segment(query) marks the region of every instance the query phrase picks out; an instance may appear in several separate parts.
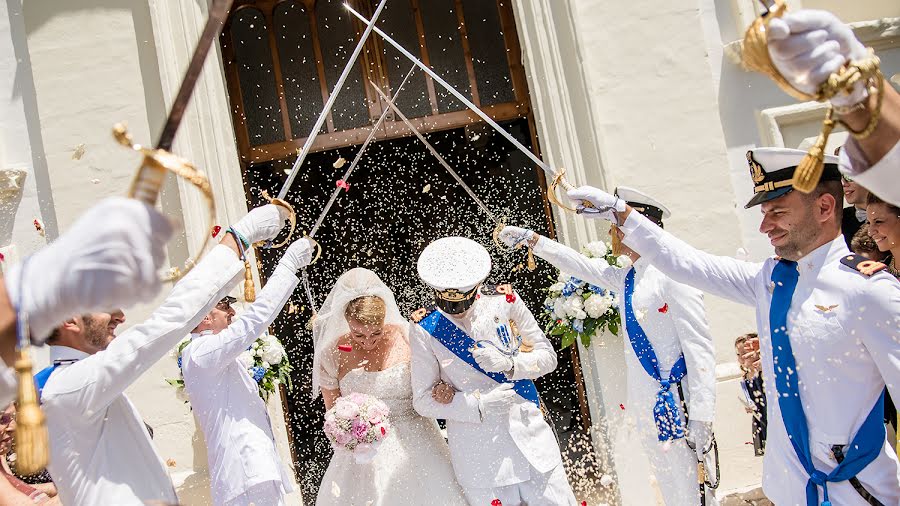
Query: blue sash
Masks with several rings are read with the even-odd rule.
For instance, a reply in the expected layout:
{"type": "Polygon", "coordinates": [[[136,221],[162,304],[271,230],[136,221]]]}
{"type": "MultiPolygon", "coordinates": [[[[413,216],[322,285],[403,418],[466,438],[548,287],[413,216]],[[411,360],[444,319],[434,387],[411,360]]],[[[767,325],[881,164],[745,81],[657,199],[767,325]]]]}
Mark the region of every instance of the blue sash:
{"type": "Polygon", "coordinates": [[[512,383],[514,391],[523,398],[533,403],[540,409],[540,401],[537,389],[533,381],[525,379],[519,380],[509,380],[502,373],[494,372],[487,372],[479,367],[470,350],[476,345],[475,340],[457,326],[439,311],[435,310],[421,321],[419,325],[455,355],[478,371],[500,383],[512,383]]]}
{"type": "Polygon", "coordinates": [[[773,352],[774,371],[779,405],[784,425],[794,450],[809,478],[806,487],[807,506],[815,506],[818,498],[817,487],[823,487],[823,506],[830,506],[827,483],[844,481],[854,477],[876,459],[884,444],[886,433],[883,422],[884,396],[883,392],[846,450],[845,458],[828,474],[815,468],[810,451],[808,426],[799,392],[796,363],[788,333],[786,332],[787,316],[799,276],[796,261],[779,260],[773,270],[771,278],[775,285],[771,302],[769,319],[773,352]]]}
{"type": "Polygon", "coordinates": [[[58,366],[60,364],[54,363],[54,364],[43,369],[34,375],[34,379],[37,391],[38,400],[40,401],[42,397],[42,392],[49,378],[58,366]]]}
{"type": "Polygon", "coordinates": [[[654,417],[658,432],[658,441],[665,441],[677,439],[684,437],[684,430],[679,410],[670,386],[676,385],[683,379],[687,372],[685,359],[683,353],[673,366],[667,379],[662,378],[659,368],[658,360],[653,347],[639,323],[633,309],[633,299],[635,271],[633,266],[626,275],[624,291],[624,302],[625,324],[626,330],[633,349],[644,370],[659,383],[660,387],[653,410],[654,417]]]}

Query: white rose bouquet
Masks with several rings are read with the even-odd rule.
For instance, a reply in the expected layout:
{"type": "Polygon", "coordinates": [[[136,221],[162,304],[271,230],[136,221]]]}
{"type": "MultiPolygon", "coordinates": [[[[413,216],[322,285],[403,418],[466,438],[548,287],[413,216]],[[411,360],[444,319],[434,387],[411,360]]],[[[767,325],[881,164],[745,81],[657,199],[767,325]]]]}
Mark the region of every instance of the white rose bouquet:
{"type": "Polygon", "coordinates": [[[333,407],[325,413],[323,430],[336,451],[351,451],[357,463],[367,463],[373,459],[381,442],[391,434],[391,425],[389,419],[389,409],[385,403],[370,395],[355,392],[348,395],[337,398],[333,407]]]}
{"type": "MultiPolygon", "coordinates": [[[[237,359],[256,382],[258,386],[260,397],[267,402],[270,395],[275,393],[279,384],[284,383],[291,390],[290,373],[292,369],[285,349],[277,338],[269,334],[265,334],[260,337],[245,351],[237,359]]],[[[182,353],[184,349],[192,340],[186,338],[176,348],[174,353],[180,372],[182,368],[182,353]]],[[[183,375],[177,379],[166,379],[168,383],[177,388],[180,394],[184,387],[183,375]]]]}
{"type": "MultiPolygon", "coordinates": [[[[590,284],[564,273],[560,272],[557,281],[548,288],[548,295],[544,302],[544,314],[550,318],[545,330],[549,336],[561,336],[561,348],[565,348],[580,340],[583,346],[589,347],[592,337],[607,329],[613,333],[617,333],[621,324],[618,297],[612,292],[590,284]]],[[[603,258],[611,265],[623,268],[630,266],[630,259],[626,256],[614,256],[604,241],[598,241],[587,244],[581,252],[589,258],[603,258]]]]}

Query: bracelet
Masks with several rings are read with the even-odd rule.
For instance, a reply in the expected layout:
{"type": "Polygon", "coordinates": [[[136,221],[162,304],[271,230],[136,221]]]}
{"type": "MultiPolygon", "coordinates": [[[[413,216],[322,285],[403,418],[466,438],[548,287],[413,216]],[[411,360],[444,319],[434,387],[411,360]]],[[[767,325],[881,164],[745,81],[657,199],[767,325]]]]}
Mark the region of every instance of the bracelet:
{"type": "Polygon", "coordinates": [[[239,232],[232,227],[230,227],[225,231],[232,234],[236,240],[240,243],[241,248],[240,248],[242,252],[250,247],[250,242],[239,232]]]}

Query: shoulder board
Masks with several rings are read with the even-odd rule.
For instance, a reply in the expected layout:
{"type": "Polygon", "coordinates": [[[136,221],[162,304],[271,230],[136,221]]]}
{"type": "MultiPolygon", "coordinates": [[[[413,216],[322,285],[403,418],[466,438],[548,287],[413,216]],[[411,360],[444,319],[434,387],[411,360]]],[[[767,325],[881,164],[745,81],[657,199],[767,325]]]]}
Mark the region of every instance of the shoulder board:
{"type": "Polygon", "coordinates": [[[882,270],[886,269],[887,266],[883,263],[871,260],[859,255],[851,254],[841,258],[841,263],[855,270],[868,277],[869,277],[882,270]]]}
{"type": "Polygon", "coordinates": [[[508,283],[501,284],[486,284],[482,286],[481,290],[481,294],[490,296],[495,295],[508,295],[513,294],[514,290],[512,284],[508,283]]]}
{"type": "Polygon", "coordinates": [[[410,320],[416,323],[420,322],[435,310],[435,305],[429,305],[429,306],[418,309],[412,312],[410,316],[410,320]]]}

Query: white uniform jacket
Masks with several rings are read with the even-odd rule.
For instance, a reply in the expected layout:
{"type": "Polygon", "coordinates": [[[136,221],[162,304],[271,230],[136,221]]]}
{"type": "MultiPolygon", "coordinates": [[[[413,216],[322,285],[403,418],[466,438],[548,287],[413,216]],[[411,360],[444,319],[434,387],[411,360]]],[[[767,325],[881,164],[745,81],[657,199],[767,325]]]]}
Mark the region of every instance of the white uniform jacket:
{"type": "Polygon", "coordinates": [[[192,342],[182,350],[182,363],[185,386],[194,412],[198,418],[206,438],[213,502],[217,505],[224,504],[262,482],[275,481],[286,494],[292,490],[291,481],[279,459],[265,403],[259,396],[257,383],[238,359],[266,329],[280,312],[300,280],[286,267],[278,266],[256,299],[241,316],[218,334],[192,334],[192,342]]]}
{"type": "MultiPolygon", "coordinates": [[[[848,445],[872,409],[886,384],[894,398],[900,397],[900,282],[883,271],[869,278],[842,264],[840,259],[850,254],[843,237],[839,236],[810,253],[798,261],[799,278],[788,314],[787,321],[809,433],[812,457],[817,469],[827,473],[838,465],[831,452],[832,445],[848,445]]],[[[805,490],[808,477],[790,443],[782,419],[775,389],[769,316],[772,293],[771,275],[777,259],[771,258],[762,263],[752,263],[713,255],[697,250],[663,230],[636,212],[632,212],[621,229],[626,235],[624,242],[673,279],[725,298],[756,308],[767,402],[768,438],[763,471],[763,489],[768,498],[778,505],[806,505],[805,490]]],[[[857,476],[862,485],[884,504],[900,504],[900,467],[890,444],[886,440],[881,454],[857,476]]],[[[843,505],[867,505],[848,481],[828,484],[831,503],[843,505]]]]}
{"type": "Polygon", "coordinates": [[[896,143],[889,152],[874,164],[870,163],[855,139],[851,136],[845,144],[840,154],[840,168],[843,173],[884,200],[900,207],[900,142],[896,143]]]}
{"type": "Polygon", "coordinates": [[[50,376],[43,390],[42,401],[47,418],[51,450],[49,469],[64,504],[76,506],[111,505],[142,505],[147,501],[161,501],[172,505],[178,501],[164,463],[155,451],[142,418],[123,392],[182,339],[241,278],[243,264],[232,250],[224,246],[216,246],[175,286],[162,304],[146,321],[131,328],[113,340],[106,350],[90,355],[65,347],[57,347],[51,358],[55,360],[78,360],[74,363],[59,366],[50,376]]]}
{"type": "MultiPolygon", "coordinates": [[[[715,359],[712,340],[705,314],[702,292],[672,280],[648,263],[643,257],[634,264],[635,274],[633,305],[636,316],[656,354],[662,378],[667,379],[672,368],[683,352],[687,368],[687,374],[683,382],[691,420],[713,422],[715,415],[715,359]]],[[[610,266],[605,259],[591,259],[556,241],[541,237],[533,252],[566,273],[599,287],[615,292],[621,301],[624,294],[624,282],[629,269],[610,266]]],[[[629,408],[647,411],[651,419],[659,383],[645,371],[633,350],[626,331],[625,343],[629,408]]]]}
{"type": "MultiPolygon", "coordinates": [[[[549,472],[561,463],[559,447],[552,431],[540,411],[533,403],[518,396],[507,416],[489,416],[482,421],[475,392],[485,393],[497,387],[499,383],[460,359],[418,325],[412,325],[410,334],[413,398],[415,410],[424,417],[446,419],[452,462],[459,484],[465,488],[489,488],[521,483],[532,479],[532,467],[539,473],[549,472]],[[442,380],[458,391],[450,404],[441,404],[432,399],[432,387],[442,380]]],[[[513,293],[509,303],[505,295],[481,295],[462,318],[443,314],[475,340],[489,340],[500,345],[496,329],[499,324],[507,324],[511,320],[516,323],[527,352],[520,352],[516,357],[512,380],[537,378],[555,370],[557,363],[555,351],[528,309],[519,297],[513,293]]]]}

